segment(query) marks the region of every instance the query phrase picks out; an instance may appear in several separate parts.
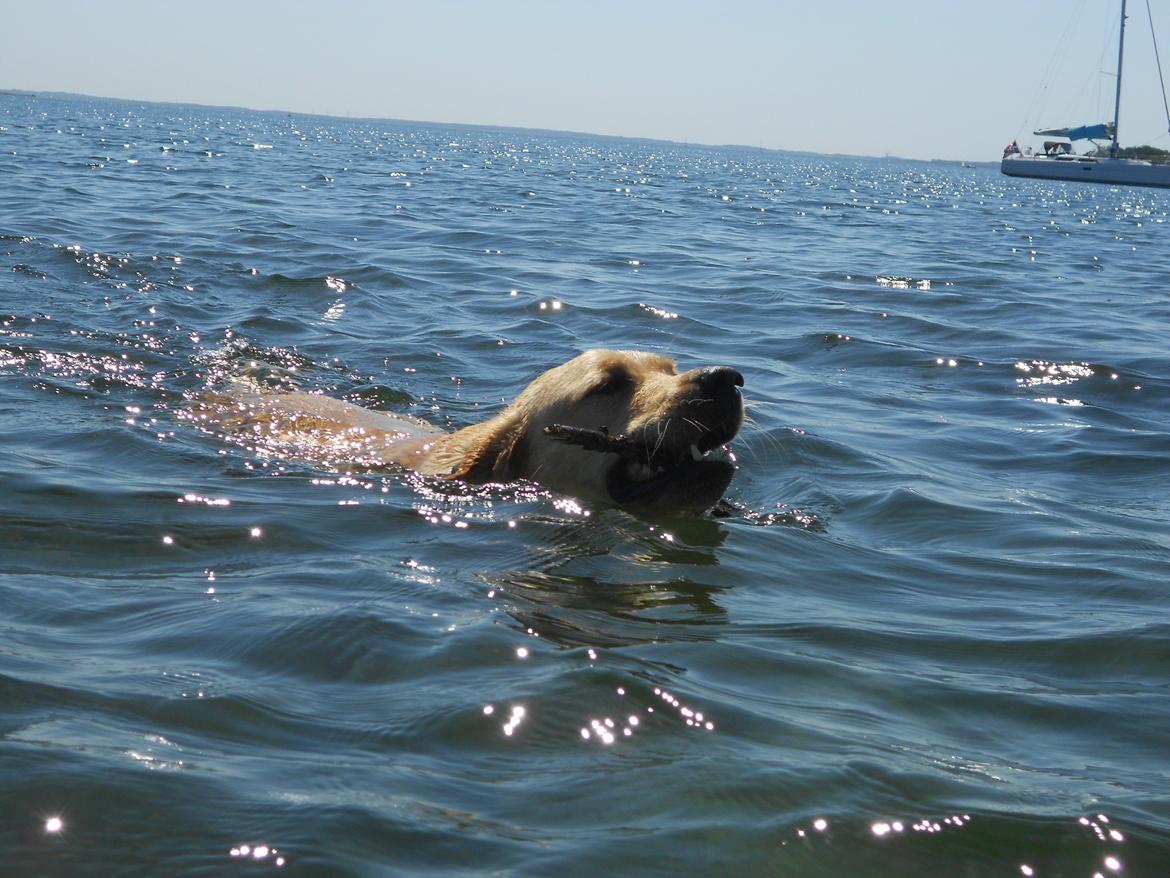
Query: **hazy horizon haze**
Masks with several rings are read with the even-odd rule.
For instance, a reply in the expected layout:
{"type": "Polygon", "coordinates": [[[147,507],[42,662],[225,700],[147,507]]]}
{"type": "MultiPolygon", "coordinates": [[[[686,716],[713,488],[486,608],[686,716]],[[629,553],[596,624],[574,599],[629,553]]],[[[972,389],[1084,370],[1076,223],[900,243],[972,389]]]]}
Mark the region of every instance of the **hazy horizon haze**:
{"type": "MultiPolygon", "coordinates": [[[[847,3],[831,8],[795,2],[734,2],[718,8],[698,2],[622,4],[606,0],[585,8],[513,0],[492,6],[468,2],[418,5],[351,0],[323,8],[304,3],[204,3],[196,14],[160,13],[155,5],[133,0],[102,10],[77,1],[15,6],[8,12],[9,44],[0,64],[0,88],[72,92],[112,98],[246,107],[252,109],[543,129],[713,144],[734,144],[814,152],[973,160],[996,160],[1004,143],[1038,126],[1098,122],[1112,116],[1117,4],[1106,0],[1082,0],[1062,7],[1026,4],[985,7],[907,0],[879,4],[847,3]]],[[[1121,124],[1123,144],[1170,146],[1144,4],[1131,3],[1121,124]]]]}

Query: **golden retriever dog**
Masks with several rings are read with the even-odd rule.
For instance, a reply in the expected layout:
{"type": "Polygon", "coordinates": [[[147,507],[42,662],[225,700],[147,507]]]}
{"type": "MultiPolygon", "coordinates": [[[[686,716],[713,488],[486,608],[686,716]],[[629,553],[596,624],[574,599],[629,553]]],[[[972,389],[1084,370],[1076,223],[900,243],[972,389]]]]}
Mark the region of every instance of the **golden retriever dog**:
{"type": "Polygon", "coordinates": [[[263,392],[254,386],[248,391],[204,395],[187,413],[197,423],[287,456],[324,460],[346,467],[400,466],[427,476],[478,483],[528,480],[587,502],[611,504],[641,513],[703,512],[718,504],[735,471],[734,459],[727,447],[743,421],[742,374],[726,366],[701,367],[680,374],[670,358],[649,352],[591,350],[536,377],[502,413],[449,434],[421,421],[377,411],[318,394],[298,392],[263,392]]]}

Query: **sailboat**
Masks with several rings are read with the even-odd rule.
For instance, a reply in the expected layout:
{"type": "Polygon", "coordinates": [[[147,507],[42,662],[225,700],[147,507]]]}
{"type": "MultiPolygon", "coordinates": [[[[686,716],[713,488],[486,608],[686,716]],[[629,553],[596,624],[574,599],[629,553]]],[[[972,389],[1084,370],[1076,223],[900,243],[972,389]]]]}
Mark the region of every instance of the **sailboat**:
{"type": "Polygon", "coordinates": [[[1042,129],[1035,131],[1036,135],[1063,138],[1059,140],[1044,142],[1044,151],[1040,153],[1024,153],[1014,141],[1005,149],[1001,164],[1001,172],[1009,176],[1159,187],[1170,188],[1170,165],[1119,157],[1118,126],[1121,96],[1126,12],[1126,0],[1122,0],[1113,122],[1065,128],[1042,129]],[[1107,156],[1074,154],[1071,143],[1078,140],[1098,141],[1107,138],[1110,142],[1107,156]]]}

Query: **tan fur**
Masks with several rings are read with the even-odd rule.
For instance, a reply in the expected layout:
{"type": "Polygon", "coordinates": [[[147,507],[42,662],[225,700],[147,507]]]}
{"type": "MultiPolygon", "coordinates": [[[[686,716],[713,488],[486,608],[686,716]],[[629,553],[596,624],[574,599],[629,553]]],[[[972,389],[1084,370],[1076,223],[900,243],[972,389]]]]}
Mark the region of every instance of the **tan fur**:
{"type": "Polygon", "coordinates": [[[679,375],[671,359],[647,352],[593,350],[538,376],[505,410],[486,421],[445,434],[424,423],[371,410],[315,394],[254,392],[207,396],[192,410],[199,421],[247,437],[276,454],[372,466],[396,464],[432,477],[480,482],[531,479],[555,490],[587,500],[608,500],[607,478],[619,455],[587,450],[545,434],[546,426],[565,425],[638,437],[645,445],[648,464],[659,459],[653,455],[679,454],[706,435],[734,435],[743,412],[734,387],[716,412],[700,395],[701,369],[679,375]]]}

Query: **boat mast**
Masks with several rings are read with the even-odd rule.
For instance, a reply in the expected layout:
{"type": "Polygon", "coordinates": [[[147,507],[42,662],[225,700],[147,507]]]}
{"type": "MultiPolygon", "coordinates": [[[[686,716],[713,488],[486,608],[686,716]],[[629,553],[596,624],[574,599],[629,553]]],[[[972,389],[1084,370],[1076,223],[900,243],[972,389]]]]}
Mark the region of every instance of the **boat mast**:
{"type": "Polygon", "coordinates": [[[1126,0],[1121,1],[1121,15],[1119,33],[1119,41],[1115,103],[1115,110],[1113,124],[1113,135],[1109,153],[1111,158],[1117,158],[1119,149],[1118,130],[1118,124],[1120,108],[1124,38],[1124,34],[1126,15],[1126,0]]]}

